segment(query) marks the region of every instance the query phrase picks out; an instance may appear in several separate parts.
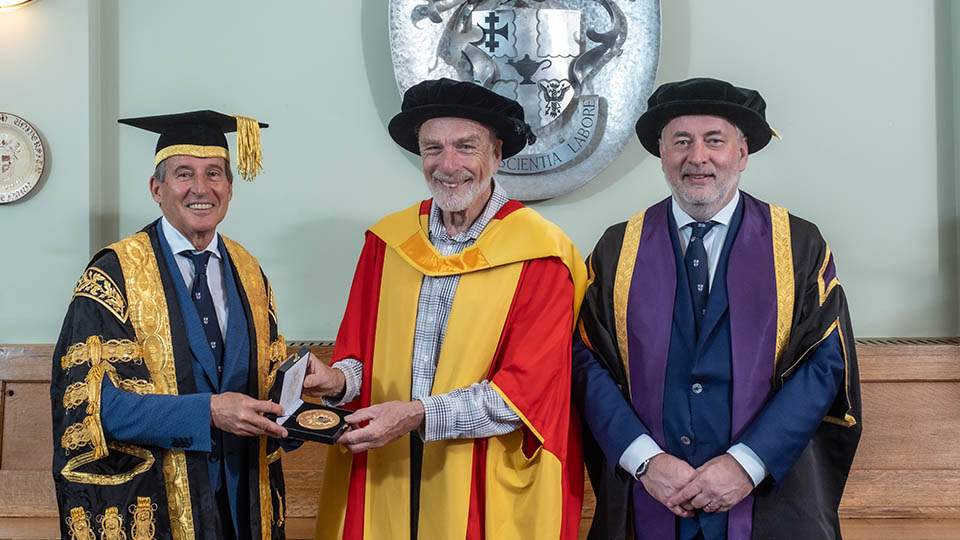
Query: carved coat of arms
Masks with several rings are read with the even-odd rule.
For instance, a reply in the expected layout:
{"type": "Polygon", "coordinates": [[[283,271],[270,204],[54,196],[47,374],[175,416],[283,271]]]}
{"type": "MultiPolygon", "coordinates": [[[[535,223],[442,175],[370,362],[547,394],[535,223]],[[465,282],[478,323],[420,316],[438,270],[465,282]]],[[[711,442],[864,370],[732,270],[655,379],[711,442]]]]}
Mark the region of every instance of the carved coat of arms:
{"type": "Polygon", "coordinates": [[[633,136],[633,124],[644,110],[654,82],[659,55],[660,27],[659,0],[390,0],[390,37],[396,80],[401,93],[422,80],[444,77],[475,82],[518,101],[539,140],[522,153],[502,161],[498,178],[512,197],[524,200],[544,199],[566,193],[588,182],[614,160],[633,136]]]}

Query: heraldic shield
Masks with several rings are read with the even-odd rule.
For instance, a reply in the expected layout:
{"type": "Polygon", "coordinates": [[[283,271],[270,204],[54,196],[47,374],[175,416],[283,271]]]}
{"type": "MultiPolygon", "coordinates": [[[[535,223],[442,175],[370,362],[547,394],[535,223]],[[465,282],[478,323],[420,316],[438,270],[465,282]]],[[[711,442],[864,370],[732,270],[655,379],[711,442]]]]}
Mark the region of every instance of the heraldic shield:
{"type": "Polygon", "coordinates": [[[497,176],[511,197],[523,200],[545,199],[568,192],[588,182],[611,163],[633,137],[633,124],[643,111],[654,82],[659,58],[660,8],[658,0],[390,0],[390,41],[396,79],[401,93],[422,80],[444,77],[475,82],[519,102],[538,140],[521,153],[502,162],[497,176]]]}

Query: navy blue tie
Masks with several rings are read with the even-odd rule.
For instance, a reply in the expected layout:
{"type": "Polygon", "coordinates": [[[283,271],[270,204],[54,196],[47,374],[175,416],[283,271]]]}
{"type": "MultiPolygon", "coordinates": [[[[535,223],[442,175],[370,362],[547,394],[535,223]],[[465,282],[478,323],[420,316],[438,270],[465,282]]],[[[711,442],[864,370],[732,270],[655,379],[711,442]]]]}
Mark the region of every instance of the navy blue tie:
{"type": "Polygon", "coordinates": [[[709,283],[708,258],[706,250],[703,244],[703,239],[707,232],[718,222],[711,221],[707,222],[695,222],[690,224],[691,230],[691,235],[684,258],[693,306],[697,331],[698,333],[703,319],[706,312],[707,299],[709,294],[709,283]]]}
{"type": "Polygon", "coordinates": [[[194,279],[191,294],[194,302],[213,356],[216,362],[218,373],[222,373],[223,363],[223,340],[211,293],[207,281],[206,269],[211,252],[207,251],[196,253],[184,250],[182,253],[193,260],[194,270],[194,279]]]}

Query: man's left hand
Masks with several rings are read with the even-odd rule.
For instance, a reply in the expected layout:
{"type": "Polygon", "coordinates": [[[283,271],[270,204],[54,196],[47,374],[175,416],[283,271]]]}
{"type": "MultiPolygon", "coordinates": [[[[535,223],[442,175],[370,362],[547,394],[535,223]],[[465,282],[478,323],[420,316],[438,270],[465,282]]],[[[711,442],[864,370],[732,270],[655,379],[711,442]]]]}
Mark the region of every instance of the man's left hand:
{"type": "Polygon", "coordinates": [[[724,453],[702,465],[697,470],[701,488],[701,492],[691,500],[691,506],[707,512],[727,512],[751,492],[754,487],[752,480],[743,468],[730,454],[724,453]]]}
{"type": "Polygon", "coordinates": [[[418,399],[409,402],[393,401],[374,405],[359,410],[345,417],[346,421],[351,424],[351,429],[342,435],[337,442],[353,453],[357,453],[373,448],[381,447],[418,428],[422,425],[424,418],[424,410],[423,405],[418,399]],[[353,426],[366,421],[370,422],[365,426],[357,428],[353,426]]]}

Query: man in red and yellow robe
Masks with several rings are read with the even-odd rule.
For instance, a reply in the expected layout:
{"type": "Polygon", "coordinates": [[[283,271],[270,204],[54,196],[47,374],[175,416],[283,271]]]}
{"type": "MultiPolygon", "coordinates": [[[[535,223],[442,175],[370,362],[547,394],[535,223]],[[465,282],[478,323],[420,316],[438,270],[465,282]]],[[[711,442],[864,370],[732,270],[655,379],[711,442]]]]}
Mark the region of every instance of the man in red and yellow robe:
{"type": "Polygon", "coordinates": [[[440,80],[422,83],[406,93],[402,113],[391,122],[391,133],[401,145],[423,156],[425,175],[434,198],[388,216],[368,230],[333,355],[333,369],[314,361],[304,388],[358,411],[346,418],[353,426],[329,452],[318,510],[316,538],[369,539],[410,537],[423,539],[480,538],[576,539],[582,498],[583,472],[578,426],[570,398],[572,328],[585,285],[586,272],[575,246],[560,229],[518,202],[508,200],[491,176],[502,157],[523,147],[525,132],[505,129],[491,115],[523,119],[520,106],[474,84],[440,80]],[[502,427],[485,437],[483,429],[437,432],[432,403],[439,395],[455,408],[476,409],[480,418],[501,406],[508,411],[491,422],[502,427]],[[451,306],[439,310],[444,320],[434,354],[423,354],[434,314],[427,310],[434,286],[443,287],[455,280],[451,306]],[[415,395],[419,376],[415,365],[424,355],[435,369],[428,397],[415,395]],[[463,241],[462,249],[443,255],[437,247],[445,236],[451,242],[463,241]],[[360,374],[359,388],[350,388],[345,379],[351,368],[360,374]],[[467,202],[467,208],[458,209],[457,196],[467,202]],[[484,404],[461,397],[483,396],[484,404]]]}

